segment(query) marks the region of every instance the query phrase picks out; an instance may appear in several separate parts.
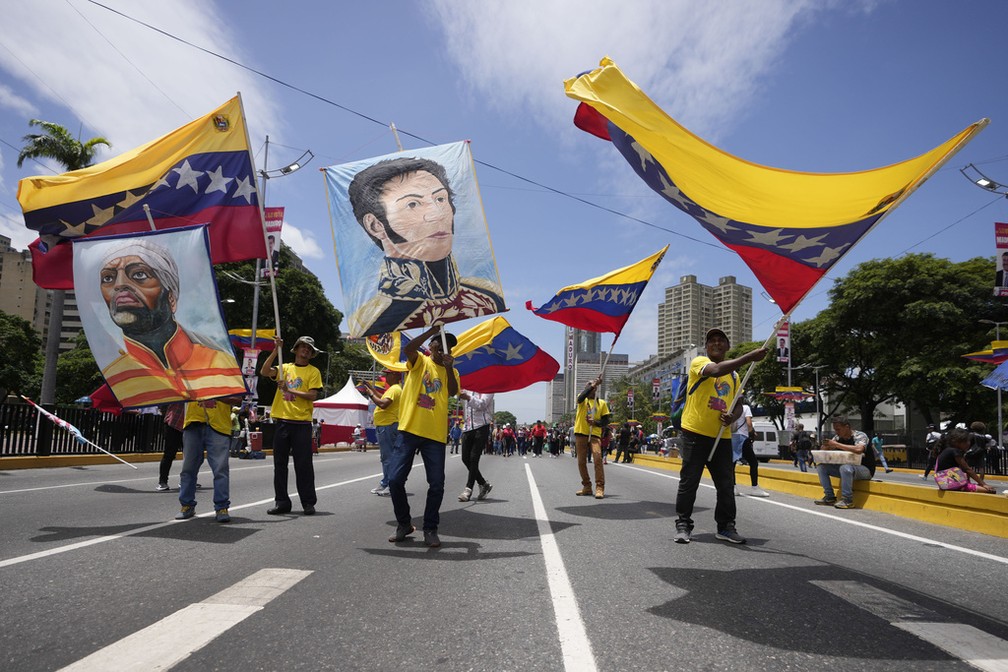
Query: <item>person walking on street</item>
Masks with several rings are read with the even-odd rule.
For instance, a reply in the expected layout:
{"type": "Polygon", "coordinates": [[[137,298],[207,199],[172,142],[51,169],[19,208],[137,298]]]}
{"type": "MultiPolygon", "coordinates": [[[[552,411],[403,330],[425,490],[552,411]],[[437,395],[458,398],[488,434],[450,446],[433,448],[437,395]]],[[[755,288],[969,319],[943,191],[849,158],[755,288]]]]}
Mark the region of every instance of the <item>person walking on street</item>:
{"type": "Polygon", "coordinates": [[[441,547],[438,531],[440,519],[439,511],[444,496],[446,448],[448,437],[448,399],[458,393],[459,381],[451,353],[458,340],[453,334],[443,334],[445,346],[438,332],[441,327],[433,326],[409,342],[403,351],[407,358],[407,372],[403,386],[399,420],[399,430],[402,437],[401,448],[394,453],[389,472],[389,487],[397,524],[396,532],[388,540],[393,543],[402,542],[414,532],[405,485],[412,467],[414,455],[419,452],[424,464],[428,486],[423,521],[424,544],[433,548],[441,547]],[[429,356],[419,352],[420,345],[429,338],[429,356]]]}
{"type": "Polygon", "coordinates": [[[594,495],[596,499],[604,498],[605,477],[601,446],[602,428],[608,425],[610,418],[609,407],[604,399],[597,399],[597,391],[602,381],[601,377],[589,382],[585,388],[578,396],[574,428],[575,450],[582,486],[575,494],[579,496],[592,496],[592,486],[587,467],[588,450],[591,450],[595,476],[595,486],[594,495]]]}
{"type": "Polygon", "coordinates": [[[883,445],[883,441],[880,432],[876,431],[871,440],[871,446],[874,452],[876,458],[883,466],[885,473],[890,473],[894,470],[889,467],[884,454],[883,445]]]}
{"type": "Polygon", "coordinates": [[[922,480],[926,480],[934,467],[936,459],[941,448],[941,434],[934,425],[928,425],[928,432],[925,438],[925,445],[927,452],[925,470],[922,476],[922,480]]]}
{"type": "MultiPolygon", "coordinates": [[[[758,487],[758,467],[759,463],[753,449],[752,435],[754,431],[751,408],[747,403],[741,402],[742,412],[732,426],[732,432],[733,464],[745,459],[749,467],[751,487],[747,494],[754,497],[769,497],[769,493],[758,487]]],[[[734,490],[736,497],[742,494],[736,484],[734,490]]],[[[732,473],[733,483],[735,479],[735,471],[733,466],[732,473]]]]}
{"type": "Polygon", "coordinates": [[[735,372],[745,364],[762,360],[767,355],[767,348],[760,347],[730,361],[725,359],[730,346],[728,337],[721,329],[713,328],[706,333],[705,342],[706,354],[695,357],[691,362],[687,381],[688,391],[682,416],[682,464],[676,502],[677,513],[675,543],[689,544],[694,526],[692,514],[704,467],[708,468],[716,490],[716,503],[714,515],[717,526],[716,539],[742,545],[746,540],[736,532],[736,504],[734,495],[732,451],[729,426],[742,414],[742,406],[732,403],[738,393],[738,378],[735,372]]]}
{"type": "Polygon", "coordinates": [[[478,500],[484,500],[494,486],[483,477],[479,469],[479,461],[489,441],[494,412],[494,394],[460,391],[457,396],[465,401],[463,432],[461,436],[461,458],[468,471],[466,485],[458,497],[459,502],[465,502],[471,499],[473,489],[478,483],[479,489],[478,500]]]}
{"type": "Polygon", "coordinates": [[[270,515],[283,515],[291,512],[292,504],[288,491],[288,461],[293,458],[296,486],[304,515],[314,515],[317,501],[314,478],[311,441],[313,405],[323,387],[321,373],[309,361],[320,352],[315,346],[313,337],[301,336],[294,345],[295,362],[283,364],[282,369],[272,365],[283,346],[281,337],[275,337],[275,347],[261,367],[260,374],[278,382],[270,413],[275,424],[273,442],[274,485],[275,505],[266,512],[270,515]]]}

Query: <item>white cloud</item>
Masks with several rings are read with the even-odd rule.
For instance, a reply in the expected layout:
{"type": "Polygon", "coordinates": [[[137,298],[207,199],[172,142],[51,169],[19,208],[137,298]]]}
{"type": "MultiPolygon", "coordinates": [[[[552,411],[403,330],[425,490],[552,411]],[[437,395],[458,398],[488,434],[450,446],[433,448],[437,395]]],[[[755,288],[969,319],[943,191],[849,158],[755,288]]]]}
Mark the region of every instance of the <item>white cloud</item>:
{"type": "Polygon", "coordinates": [[[296,227],[285,220],[282,230],[281,235],[283,243],[290,247],[302,260],[311,259],[325,259],[325,254],[312,234],[296,227]]]}
{"type": "Polygon", "coordinates": [[[18,250],[22,250],[27,249],[29,244],[37,238],[37,234],[25,227],[24,221],[20,214],[10,214],[6,212],[0,212],[0,234],[11,239],[11,246],[18,250]]]}
{"type": "MultiPolygon", "coordinates": [[[[253,75],[93,5],[81,2],[8,3],[0,27],[0,40],[8,49],[0,49],[0,67],[22,81],[35,96],[67,107],[87,126],[83,136],[102,135],[113,144],[109,157],[149,141],[203,115],[242,91],[251,137],[262,137],[261,127],[275,131],[283,125],[275,103],[253,75]]],[[[244,62],[255,63],[227,28],[228,24],[213,5],[195,0],[181,0],[169,3],[136,3],[117,0],[106,3],[161,29],[244,62]]],[[[70,128],[76,125],[72,119],[50,119],[70,128]]],[[[28,105],[24,98],[15,97],[10,104],[28,105]]]]}
{"type": "Polygon", "coordinates": [[[37,108],[29,101],[20,96],[4,84],[0,83],[0,107],[7,108],[18,114],[26,119],[37,117],[37,108]]]}
{"type": "Polygon", "coordinates": [[[611,56],[624,72],[664,109],[697,134],[712,140],[732,118],[746,111],[763,77],[768,76],[799,21],[828,5],[807,0],[766,0],[756,3],[741,0],[699,4],[693,0],[640,0],[620,4],[597,0],[565,0],[545,1],[485,0],[478,3],[432,0],[434,15],[443,32],[447,51],[470,88],[503,108],[523,110],[525,118],[537,119],[551,128],[569,129],[574,102],[563,96],[562,81],[595,67],[602,56],[611,56]]]}

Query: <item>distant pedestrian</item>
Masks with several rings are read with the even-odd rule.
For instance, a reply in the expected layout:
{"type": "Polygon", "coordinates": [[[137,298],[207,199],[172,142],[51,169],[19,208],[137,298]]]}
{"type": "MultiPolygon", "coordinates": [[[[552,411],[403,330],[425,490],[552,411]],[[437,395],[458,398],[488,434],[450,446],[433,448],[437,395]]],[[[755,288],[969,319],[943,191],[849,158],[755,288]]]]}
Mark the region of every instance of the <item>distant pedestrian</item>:
{"type": "Polygon", "coordinates": [[[604,496],[605,479],[601,445],[602,429],[608,425],[611,415],[605,399],[597,399],[597,392],[603,380],[599,377],[588,383],[584,390],[578,395],[574,429],[575,449],[582,486],[575,494],[579,496],[592,496],[592,484],[587,468],[588,451],[591,451],[594,465],[595,483],[594,497],[601,500],[604,496]]]}
{"type": "Polygon", "coordinates": [[[925,438],[925,446],[927,453],[925,460],[925,470],[921,478],[926,481],[934,466],[937,456],[940,451],[942,435],[934,425],[928,425],[928,432],[925,438]]]}
{"type": "Polygon", "coordinates": [[[461,423],[457,421],[453,423],[449,432],[449,438],[452,446],[450,452],[451,454],[455,454],[459,453],[460,445],[460,440],[462,432],[461,423]]]}
{"type": "Polygon", "coordinates": [[[795,466],[799,467],[802,473],[806,473],[809,464],[811,460],[811,453],[814,443],[810,432],[804,429],[804,425],[798,422],[791,442],[795,457],[795,466]]]}
{"type": "Polygon", "coordinates": [[[467,470],[467,480],[464,488],[458,497],[459,502],[470,501],[473,489],[478,483],[479,489],[478,500],[484,500],[494,486],[483,477],[479,469],[480,458],[488,443],[494,415],[494,394],[460,391],[457,396],[466,402],[464,410],[464,424],[461,439],[461,459],[467,470]]]}
{"type": "Polygon", "coordinates": [[[889,467],[883,449],[883,440],[880,433],[877,430],[871,440],[871,446],[875,454],[877,460],[880,461],[884,469],[885,473],[890,473],[894,470],[889,467]]]}
{"type": "MultiPolygon", "coordinates": [[[[769,497],[769,493],[758,486],[758,468],[759,462],[753,450],[752,432],[754,432],[752,411],[747,403],[741,402],[742,413],[732,426],[732,436],[733,462],[737,463],[743,459],[747,462],[750,474],[751,487],[747,494],[756,497],[769,497]]],[[[736,496],[743,494],[735,484],[734,491],[736,496]]],[[[733,467],[732,471],[733,483],[735,478],[735,471],[733,467]]]]}

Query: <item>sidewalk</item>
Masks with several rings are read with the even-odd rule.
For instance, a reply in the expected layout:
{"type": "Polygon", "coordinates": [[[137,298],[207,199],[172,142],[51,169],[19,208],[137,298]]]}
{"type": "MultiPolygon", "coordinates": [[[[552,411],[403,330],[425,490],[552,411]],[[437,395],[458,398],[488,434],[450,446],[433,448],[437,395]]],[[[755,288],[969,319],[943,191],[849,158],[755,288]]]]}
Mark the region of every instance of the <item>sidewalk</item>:
{"type": "MultiPolygon", "coordinates": [[[[933,482],[916,484],[897,483],[878,480],[854,482],[854,501],[858,509],[874,510],[924,522],[967,530],[1008,539],[1008,496],[1001,494],[1008,486],[1004,477],[991,476],[984,478],[998,489],[998,494],[940,491],[933,482]]],[[[815,470],[806,473],[778,468],[762,468],[759,473],[759,484],[764,490],[782,492],[814,500],[822,497],[822,489],[815,470]]],[[[677,471],[681,468],[681,459],[672,457],[668,458],[647,454],[634,456],[633,464],[677,471]]],[[[749,472],[747,466],[736,466],[736,483],[749,483],[749,472]]],[[[919,470],[896,469],[900,472],[917,474],[919,470]]],[[[856,511],[844,511],[842,515],[856,515],[856,511]]]]}

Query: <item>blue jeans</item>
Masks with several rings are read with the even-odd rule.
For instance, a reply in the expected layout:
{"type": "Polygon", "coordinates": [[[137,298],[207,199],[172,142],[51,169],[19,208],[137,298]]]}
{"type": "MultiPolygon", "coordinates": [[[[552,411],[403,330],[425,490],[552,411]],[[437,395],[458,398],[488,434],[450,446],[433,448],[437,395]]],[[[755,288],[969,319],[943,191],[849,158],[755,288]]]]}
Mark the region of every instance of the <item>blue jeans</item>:
{"type": "Polygon", "coordinates": [[[858,480],[870,480],[872,475],[869,469],[863,465],[839,464],[817,464],[817,470],[819,479],[824,491],[824,496],[828,499],[836,496],[831,481],[831,476],[840,478],[841,497],[846,501],[853,501],[853,481],[858,480]]]}
{"type": "Polygon", "coordinates": [[[446,444],[405,432],[400,432],[401,440],[399,444],[393,451],[389,472],[389,488],[397,523],[401,526],[409,526],[411,522],[410,508],[405,489],[405,484],[412,468],[414,454],[419,450],[424,464],[428,486],[422,529],[436,531],[439,525],[439,511],[444,495],[445,476],[446,444]]]}
{"type": "Polygon", "coordinates": [[[385,489],[389,484],[389,472],[393,453],[397,444],[401,443],[401,436],[398,430],[398,423],[397,422],[384,426],[375,426],[380,455],[380,460],[382,467],[382,477],[379,486],[385,489]]]}
{"type": "Polygon", "coordinates": [[[214,431],[207,423],[191,423],[182,432],[183,459],[180,477],[180,487],[179,500],[181,505],[195,507],[196,503],[195,497],[197,474],[204,461],[204,450],[213,474],[214,502],[215,510],[226,509],[230,507],[229,492],[229,455],[230,437],[214,431]]]}

